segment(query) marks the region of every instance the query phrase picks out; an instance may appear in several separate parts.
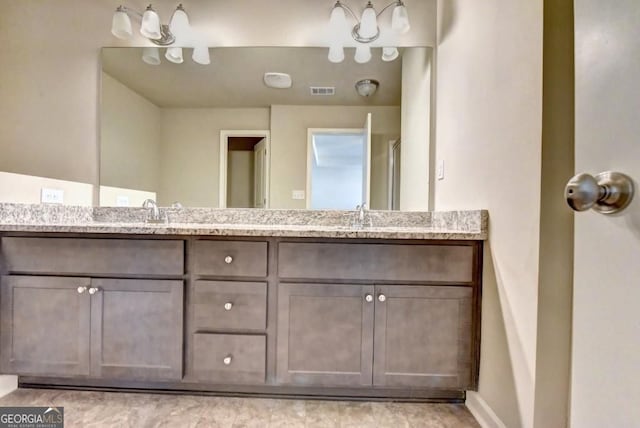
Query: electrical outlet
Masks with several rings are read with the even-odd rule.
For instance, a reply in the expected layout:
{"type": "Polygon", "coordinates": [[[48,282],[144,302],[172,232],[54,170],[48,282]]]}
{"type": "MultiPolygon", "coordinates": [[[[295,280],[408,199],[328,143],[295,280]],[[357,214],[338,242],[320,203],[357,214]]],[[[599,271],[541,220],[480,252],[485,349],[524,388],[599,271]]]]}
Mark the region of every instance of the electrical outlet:
{"type": "Polygon", "coordinates": [[[42,188],[41,191],[41,203],[59,204],[63,204],[64,200],[64,191],[60,189],[42,188]]]}
{"type": "Polygon", "coordinates": [[[130,205],[130,201],[128,196],[124,195],[118,195],[116,198],[116,206],[119,207],[129,207],[130,205]]]}
{"type": "Polygon", "coordinates": [[[438,180],[443,180],[445,177],[445,169],[444,160],[440,160],[437,165],[436,175],[438,180]]]}
{"type": "Polygon", "coordinates": [[[292,199],[297,200],[304,200],[305,198],[305,191],[303,190],[293,190],[292,193],[292,199]]]}

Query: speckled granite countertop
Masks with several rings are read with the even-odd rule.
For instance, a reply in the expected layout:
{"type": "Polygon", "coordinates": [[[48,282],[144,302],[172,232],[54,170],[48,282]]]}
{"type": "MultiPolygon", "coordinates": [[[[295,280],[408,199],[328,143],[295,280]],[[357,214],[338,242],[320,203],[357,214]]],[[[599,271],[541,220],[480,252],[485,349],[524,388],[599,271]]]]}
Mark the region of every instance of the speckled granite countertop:
{"type": "Polygon", "coordinates": [[[440,212],[416,212],[370,211],[366,214],[371,217],[372,226],[359,229],[350,226],[354,215],[353,211],[324,210],[312,211],[304,210],[220,209],[198,208],[162,209],[162,214],[167,216],[167,223],[156,224],[144,223],[148,211],[140,208],[99,208],[49,205],[35,205],[0,203],[0,232],[83,233],[95,234],[190,235],[263,237],[301,237],[334,238],[466,240],[487,240],[488,212],[483,210],[440,212]]]}

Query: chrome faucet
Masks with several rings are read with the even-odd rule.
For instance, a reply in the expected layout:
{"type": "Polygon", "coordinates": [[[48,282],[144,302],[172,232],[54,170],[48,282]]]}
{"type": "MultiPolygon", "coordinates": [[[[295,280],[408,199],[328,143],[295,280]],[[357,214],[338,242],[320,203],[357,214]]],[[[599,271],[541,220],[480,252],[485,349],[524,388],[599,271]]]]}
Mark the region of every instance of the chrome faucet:
{"type": "Polygon", "coordinates": [[[357,205],[355,211],[351,227],[357,228],[361,229],[365,227],[372,227],[372,220],[370,215],[368,212],[368,206],[364,203],[360,205],[357,205]]]}
{"type": "Polygon", "coordinates": [[[160,210],[156,202],[152,199],[147,199],[143,202],[142,207],[146,209],[148,208],[152,211],[146,215],[145,222],[150,223],[164,223],[166,219],[162,218],[160,210]]]}

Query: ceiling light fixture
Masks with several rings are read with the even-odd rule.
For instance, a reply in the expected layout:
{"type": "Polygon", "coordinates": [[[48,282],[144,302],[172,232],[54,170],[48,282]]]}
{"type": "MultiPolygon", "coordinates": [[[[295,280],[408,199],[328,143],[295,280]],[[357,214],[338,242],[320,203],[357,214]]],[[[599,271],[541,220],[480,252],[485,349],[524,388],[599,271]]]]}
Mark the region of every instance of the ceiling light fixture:
{"type": "MultiPolygon", "coordinates": [[[[190,25],[189,18],[182,4],[178,5],[172,15],[168,25],[162,24],[157,13],[150,4],[142,14],[137,11],[122,5],[117,8],[113,16],[111,32],[116,37],[122,39],[129,39],[133,34],[131,20],[131,15],[141,21],[140,34],[148,39],[157,46],[167,47],[165,58],[170,61],[178,64],[183,62],[183,47],[194,47],[192,57],[193,61],[199,64],[206,65],[211,64],[209,50],[206,45],[195,33],[190,25]]],[[[143,47],[142,59],[146,64],[155,65],[160,65],[160,55],[157,47],[143,47]]]]}
{"type": "MultiPolygon", "coordinates": [[[[360,18],[356,14],[350,7],[338,0],[337,0],[331,12],[329,23],[329,27],[332,38],[330,45],[329,60],[332,62],[341,62],[344,58],[344,54],[340,55],[338,51],[343,50],[344,46],[342,38],[349,27],[345,11],[349,13],[356,22],[351,31],[351,35],[354,40],[361,44],[368,44],[373,42],[379,38],[381,30],[378,25],[378,18],[388,9],[393,7],[393,11],[391,19],[391,29],[396,33],[400,35],[405,34],[410,30],[410,23],[407,9],[402,0],[398,0],[391,3],[386,6],[379,12],[376,11],[371,1],[368,2],[360,18]]],[[[395,57],[389,50],[387,54],[383,54],[383,60],[390,61],[398,57],[396,53],[395,57]]],[[[356,62],[360,62],[357,57],[356,62]]],[[[363,51],[360,49],[361,56],[363,51]]]]}
{"type": "Polygon", "coordinates": [[[376,91],[379,85],[379,81],[372,79],[363,79],[355,83],[355,87],[358,94],[364,97],[369,97],[373,95],[376,91]]]}

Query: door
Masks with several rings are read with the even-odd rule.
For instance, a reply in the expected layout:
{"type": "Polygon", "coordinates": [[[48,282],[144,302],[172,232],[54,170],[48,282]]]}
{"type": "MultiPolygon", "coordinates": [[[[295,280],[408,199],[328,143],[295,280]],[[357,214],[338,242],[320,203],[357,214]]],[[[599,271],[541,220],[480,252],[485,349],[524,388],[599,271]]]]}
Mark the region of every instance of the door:
{"type": "Polygon", "coordinates": [[[471,349],[472,289],[468,287],[437,286],[439,287],[390,285],[391,286],[376,286],[375,315],[375,336],[373,381],[374,386],[395,387],[413,387],[459,389],[464,389],[471,386],[471,349]]]}
{"type": "Polygon", "coordinates": [[[183,281],[148,280],[93,279],[91,285],[97,292],[91,297],[91,368],[92,376],[104,378],[119,378],[149,380],[171,379],[176,380],[182,378],[182,357],[183,281]]]}
{"type": "Polygon", "coordinates": [[[265,139],[263,139],[254,146],[254,193],[254,208],[266,208],[266,202],[266,143],[265,139]]]}
{"type": "Polygon", "coordinates": [[[637,427],[640,420],[640,322],[640,202],[638,183],[640,176],[640,43],[640,3],[636,0],[620,0],[609,2],[590,0],[575,0],[574,5],[575,16],[576,78],[576,172],[598,173],[609,169],[625,173],[635,180],[636,194],[631,206],[618,215],[606,216],[590,211],[575,214],[574,284],[571,401],[571,427],[637,427]]]}
{"type": "Polygon", "coordinates": [[[87,290],[91,280],[87,278],[24,276],[2,276],[0,280],[1,289],[0,322],[0,335],[2,372],[12,374],[46,376],[76,376],[89,375],[90,305],[90,296],[87,290]]]}
{"type": "Polygon", "coordinates": [[[338,284],[279,284],[277,364],[277,378],[279,383],[312,386],[370,386],[372,378],[373,322],[374,313],[373,294],[373,286],[338,284]]]}
{"type": "Polygon", "coordinates": [[[363,149],[363,190],[362,201],[370,208],[371,182],[371,162],[372,118],[372,113],[367,113],[363,129],[364,140],[363,149]]]}

